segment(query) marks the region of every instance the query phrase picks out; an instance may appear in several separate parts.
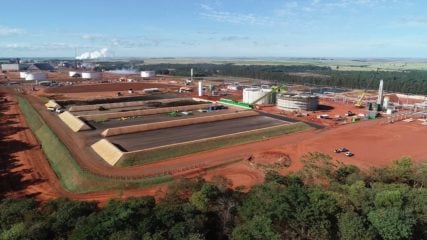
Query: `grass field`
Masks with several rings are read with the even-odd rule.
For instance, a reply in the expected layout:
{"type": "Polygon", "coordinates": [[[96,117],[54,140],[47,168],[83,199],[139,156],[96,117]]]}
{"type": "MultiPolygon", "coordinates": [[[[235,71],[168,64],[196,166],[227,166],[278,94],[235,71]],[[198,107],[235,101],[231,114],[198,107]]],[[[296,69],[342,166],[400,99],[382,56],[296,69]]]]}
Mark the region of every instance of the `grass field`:
{"type": "Polygon", "coordinates": [[[150,150],[142,151],[138,153],[138,156],[131,157],[117,164],[119,166],[130,166],[152,162],[185,155],[214,149],[223,147],[232,146],[240,144],[263,140],[277,136],[306,130],[311,128],[307,125],[301,122],[299,123],[274,127],[236,134],[210,139],[197,141],[193,141],[189,143],[176,144],[176,145],[157,148],[150,150]]]}
{"type": "Polygon", "coordinates": [[[134,188],[138,188],[166,182],[172,180],[172,176],[168,175],[159,176],[141,179],[116,179],[93,175],[81,168],[79,164],[75,161],[66,147],[61,142],[52,131],[44,122],[28,101],[20,97],[18,98],[20,108],[26,119],[27,123],[42,145],[42,148],[51,166],[60,180],[62,185],[69,191],[79,193],[95,191],[134,188]]]}

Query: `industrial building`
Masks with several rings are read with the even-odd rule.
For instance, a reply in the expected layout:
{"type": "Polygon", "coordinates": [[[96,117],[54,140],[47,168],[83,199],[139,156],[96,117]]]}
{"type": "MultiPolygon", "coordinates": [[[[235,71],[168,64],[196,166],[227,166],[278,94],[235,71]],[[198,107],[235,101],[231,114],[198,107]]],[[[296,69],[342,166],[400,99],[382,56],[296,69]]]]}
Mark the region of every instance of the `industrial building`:
{"type": "Polygon", "coordinates": [[[151,78],[156,76],[156,72],[154,71],[141,71],[141,77],[144,78],[151,78]]]}
{"type": "Polygon", "coordinates": [[[34,63],[30,64],[14,63],[9,63],[5,64],[1,64],[1,69],[4,71],[52,71],[56,69],[50,64],[48,63],[34,63]]]}
{"type": "Polygon", "coordinates": [[[49,63],[32,63],[34,64],[30,64],[26,70],[29,71],[53,71],[56,69],[49,63]]]}
{"type": "Polygon", "coordinates": [[[27,70],[29,65],[27,64],[11,63],[7,63],[9,64],[1,64],[1,70],[4,71],[20,71],[27,70]]]}
{"type": "Polygon", "coordinates": [[[309,95],[292,94],[286,93],[282,93],[284,94],[277,94],[277,107],[284,110],[293,111],[313,111],[317,110],[319,103],[319,96],[309,95]]]}

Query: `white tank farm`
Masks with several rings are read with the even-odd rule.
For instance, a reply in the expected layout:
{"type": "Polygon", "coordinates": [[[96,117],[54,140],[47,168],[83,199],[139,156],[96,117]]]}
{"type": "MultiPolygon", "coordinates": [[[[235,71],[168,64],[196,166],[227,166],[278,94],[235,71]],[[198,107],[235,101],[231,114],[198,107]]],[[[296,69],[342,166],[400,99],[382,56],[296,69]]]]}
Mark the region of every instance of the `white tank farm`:
{"type": "Polygon", "coordinates": [[[47,78],[47,74],[45,73],[27,73],[25,79],[25,80],[29,81],[34,80],[46,80],[47,78]]]}
{"type": "Polygon", "coordinates": [[[278,94],[277,97],[277,107],[284,110],[293,111],[313,111],[317,110],[319,103],[319,98],[318,96],[310,95],[288,94],[278,94]]]}
{"type": "Polygon", "coordinates": [[[274,103],[274,99],[273,94],[269,93],[273,91],[270,89],[255,87],[250,87],[252,88],[247,88],[243,89],[243,101],[244,103],[253,104],[256,102],[256,104],[270,104],[274,103]],[[265,96],[268,95],[270,96],[265,96]]]}
{"type": "Polygon", "coordinates": [[[97,79],[101,78],[101,72],[82,72],[81,76],[82,76],[83,79],[97,79]]]}
{"type": "Polygon", "coordinates": [[[141,77],[144,78],[151,78],[156,76],[156,75],[155,71],[141,71],[141,77]]]}
{"type": "Polygon", "coordinates": [[[20,78],[25,79],[27,74],[27,72],[20,72],[19,74],[20,78]]]}

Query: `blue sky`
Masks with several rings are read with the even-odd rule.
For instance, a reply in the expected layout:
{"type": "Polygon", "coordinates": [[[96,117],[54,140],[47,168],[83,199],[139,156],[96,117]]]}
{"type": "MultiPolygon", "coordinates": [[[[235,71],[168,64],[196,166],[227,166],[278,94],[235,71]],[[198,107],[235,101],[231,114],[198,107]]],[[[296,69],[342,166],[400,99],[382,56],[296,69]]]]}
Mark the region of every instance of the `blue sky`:
{"type": "Polygon", "coordinates": [[[153,1],[131,0],[74,0],[70,1],[34,0],[2,1],[0,19],[0,57],[73,57],[77,54],[108,48],[108,56],[119,57],[404,57],[423,58],[427,57],[427,1],[421,0],[298,0],[292,1],[280,0],[157,0],[153,1]]]}

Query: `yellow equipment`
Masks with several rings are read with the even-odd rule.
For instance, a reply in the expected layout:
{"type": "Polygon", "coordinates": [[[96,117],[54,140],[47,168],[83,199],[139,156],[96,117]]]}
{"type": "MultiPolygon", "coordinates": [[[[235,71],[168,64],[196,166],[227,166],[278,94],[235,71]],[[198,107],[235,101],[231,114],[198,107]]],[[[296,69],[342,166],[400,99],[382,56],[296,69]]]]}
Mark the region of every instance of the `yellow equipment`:
{"type": "Polygon", "coordinates": [[[273,92],[281,92],[286,93],[288,90],[286,85],[281,85],[283,86],[274,85],[276,86],[272,86],[271,88],[273,92]]]}
{"type": "Polygon", "coordinates": [[[362,102],[366,94],[364,91],[358,98],[355,104],[356,107],[360,108],[364,107],[362,105],[362,102]]]}

